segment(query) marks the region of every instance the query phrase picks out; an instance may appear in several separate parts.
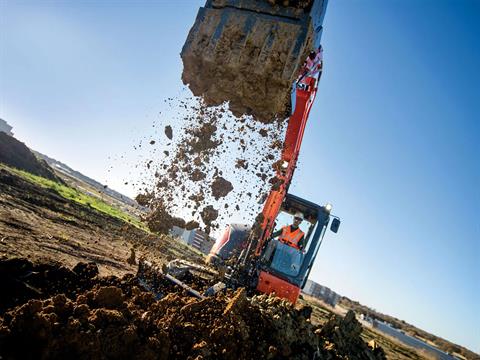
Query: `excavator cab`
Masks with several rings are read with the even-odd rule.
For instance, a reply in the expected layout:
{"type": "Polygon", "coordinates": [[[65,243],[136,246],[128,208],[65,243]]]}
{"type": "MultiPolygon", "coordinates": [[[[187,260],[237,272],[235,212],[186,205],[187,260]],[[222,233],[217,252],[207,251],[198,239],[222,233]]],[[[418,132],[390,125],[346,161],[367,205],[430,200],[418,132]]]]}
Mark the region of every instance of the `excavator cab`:
{"type": "Polygon", "coordinates": [[[264,293],[274,293],[295,303],[308,277],[328,226],[332,218],[339,226],[339,219],[330,214],[331,206],[321,206],[291,194],[287,194],[276,220],[276,224],[274,232],[292,223],[293,214],[300,212],[304,215],[304,220],[300,225],[300,229],[305,233],[304,248],[297,249],[276,239],[270,239],[265,246],[261,255],[261,261],[259,261],[257,290],[264,293]]]}
{"type": "MultiPolygon", "coordinates": [[[[265,245],[256,264],[255,280],[257,291],[264,293],[274,293],[278,296],[289,300],[294,304],[308,277],[328,226],[331,222],[331,231],[337,230],[340,223],[338,218],[330,214],[331,205],[321,206],[291,194],[287,194],[275,222],[276,223],[274,233],[284,226],[292,223],[293,214],[300,212],[304,215],[304,220],[299,226],[305,234],[304,247],[300,250],[281,242],[277,239],[271,238],[265,245]]],[[[250,226],[239,224],[231,224],[217,240],[207,259],[207,263],[222,266],[232,263],[247,249],[250,230],[250,226]]]]}

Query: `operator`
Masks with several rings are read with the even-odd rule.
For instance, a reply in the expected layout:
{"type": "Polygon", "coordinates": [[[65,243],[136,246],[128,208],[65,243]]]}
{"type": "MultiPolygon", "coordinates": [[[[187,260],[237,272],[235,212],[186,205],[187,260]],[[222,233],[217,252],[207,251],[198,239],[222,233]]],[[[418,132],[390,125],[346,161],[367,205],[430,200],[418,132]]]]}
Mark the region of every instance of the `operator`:
{"type": "Polygon", "coordinates": [[[315,76],[317,73],[322,72],[323,66],[323,49],[321,45],[320,45],[316,52],[310,54],[309,58],[307,59],[307,63],[309,59],[311,61],[310,68],[310,76],[315,76]],[[313,59],[312,57],[313,54],[313,59]]]}
{"type": "Polygon", "coordinates": [[[311,51],[303,65],[301,71],[301,75],[297,81],[297,83],[301,83],[303,79],[307,76],[314,77],[317,73],[321,73],[323,69],[323,49],[321,45],[316,51],[311,51]]]}
{"type": "Polygon", "coordinates": [[[305,240],[305,234],[299,227],[304,219],[304,215],[300,212],[296,212],[294,216],[293,223],[292,225],[282,227],[281,229],[277,231],[272,234],[272,238],[278,237],[278,240],[298,250],[302,250],[305,246],[304,242],[305,240]]]}

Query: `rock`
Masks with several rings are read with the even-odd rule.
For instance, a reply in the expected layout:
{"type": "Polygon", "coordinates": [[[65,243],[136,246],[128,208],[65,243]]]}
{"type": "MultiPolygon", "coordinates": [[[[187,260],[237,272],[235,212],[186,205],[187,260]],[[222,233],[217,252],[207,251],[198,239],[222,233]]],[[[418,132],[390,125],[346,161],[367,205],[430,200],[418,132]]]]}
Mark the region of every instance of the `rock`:
{"type": "Polygon", "coordinates": [[[127,263],[131,265],[136,265],[136,256],[134,248],[132,247],[131,249],[129,258],[127,259],[127,263]]]}
{"type": "Polygon", "coordinates": [[[109,286],[107,287],[102,287],[96,292],[94,296],[94,300],[98,306],[104,307],[108,309],[114,309],[119,307],[122,305],[124,298],[123,293],[121,289],[113,286],[109,286]]]}

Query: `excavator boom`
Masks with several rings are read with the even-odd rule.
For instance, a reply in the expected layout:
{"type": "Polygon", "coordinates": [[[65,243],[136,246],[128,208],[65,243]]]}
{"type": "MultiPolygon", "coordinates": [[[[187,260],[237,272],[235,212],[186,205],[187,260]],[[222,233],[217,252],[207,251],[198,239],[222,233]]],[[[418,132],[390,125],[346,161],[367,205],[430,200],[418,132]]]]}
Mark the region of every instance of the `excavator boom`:
{"type": "Polygon", "coordinates": [[[297,83],[294,85],[296,101],[294,110],[292,115],[289,119],[281,158],[276,167],[276,180],[277,186],[274,185],[265,203],[262,213],[261,235],[256,247],[255,254],[258,257],[265,243],[271,236],[274,226],[274,222],[279,212],[281,205],[285,198],[295,170],[306,124],[316,95],[317,87],[317,77],[304,77],[301,84],[297,83]]]}

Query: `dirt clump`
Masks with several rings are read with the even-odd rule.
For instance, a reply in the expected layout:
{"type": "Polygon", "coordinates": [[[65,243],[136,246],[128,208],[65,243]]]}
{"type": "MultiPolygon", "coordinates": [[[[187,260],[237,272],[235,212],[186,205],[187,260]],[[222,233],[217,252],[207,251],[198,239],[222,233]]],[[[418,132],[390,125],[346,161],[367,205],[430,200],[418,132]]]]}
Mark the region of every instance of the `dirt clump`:
{"type": "Polygon", "coordinates": [[[262,137],[266,137],[268,136],[268,132],[264,129],[260,129],[259,133],[262,137]]]}
{"type": "Polygon", "coordinates": [[[205,179],[206,178],[206,174],[199,169],[196,169],[190,172],[190,178],[191,180],[197,182],[195,181],[200,181],[205,179]]]}
{"type": "Polygon", "coordinates": [[[165,134],[169,140],[172,140],[173,136],[173,131],[171,126],[170,125],[166,125],[168,126],[165,126],[164,131],[165,134]]]}
{"type": "Polygon", "coordinates": [[[154,210],[149,213],[145,218],[148,226],[150,230],[162,234],[168,234],[171,229],[175,226],[182,227],[182,229],[185,225],[185,220],[178,217],[171,216],[162,203],[157,202],[154,206],[154,210]]]}
{"type": "Polygon", "coordinates": [[[217,130],[217,126],[211,122],[209,123],[205,123],[198,127],[191,129],[187,130],[187,133],[192,136],[187,143],[188,146],[190,146],[190,153],[199,153],[207,151],[215,148],[221,143],[214,140],[214,136],[217,130]]]}
{"type": "Polygon", "coordinates": [[[136,196],[135,199],[139,205],[144,206],[148,206],[153,199],[154,199],[154,195],[151,193],[147,192],[145,193],[141,193],[136,196]]]}
{"type": "Polygon", "coordinates": [[[232,183],[220,176],[219,176],[214,179],[214,180],[211,186],[212,192],[212,194],[216,200],[217,200],[226,196],[229,192],[233,190],[233,188],[232,183]]]}
{"type": "Polygon", "coordinates": [[[193,220],[192,220],[187,223],[186,222],[185,228],[186,230],[190,230],[197,229],[199,227],[199,223],[193,220]]]}
{"type": "Polygon", "coordinates": [[[204,207],[202,211],[201,212],[201,217],[203,221],[206,225],[208,229],[212,227],[212,222],[216,220],[218,216],[218,210],[214,209],[212,205],[207,205],[209,206],[204,207]]]}

